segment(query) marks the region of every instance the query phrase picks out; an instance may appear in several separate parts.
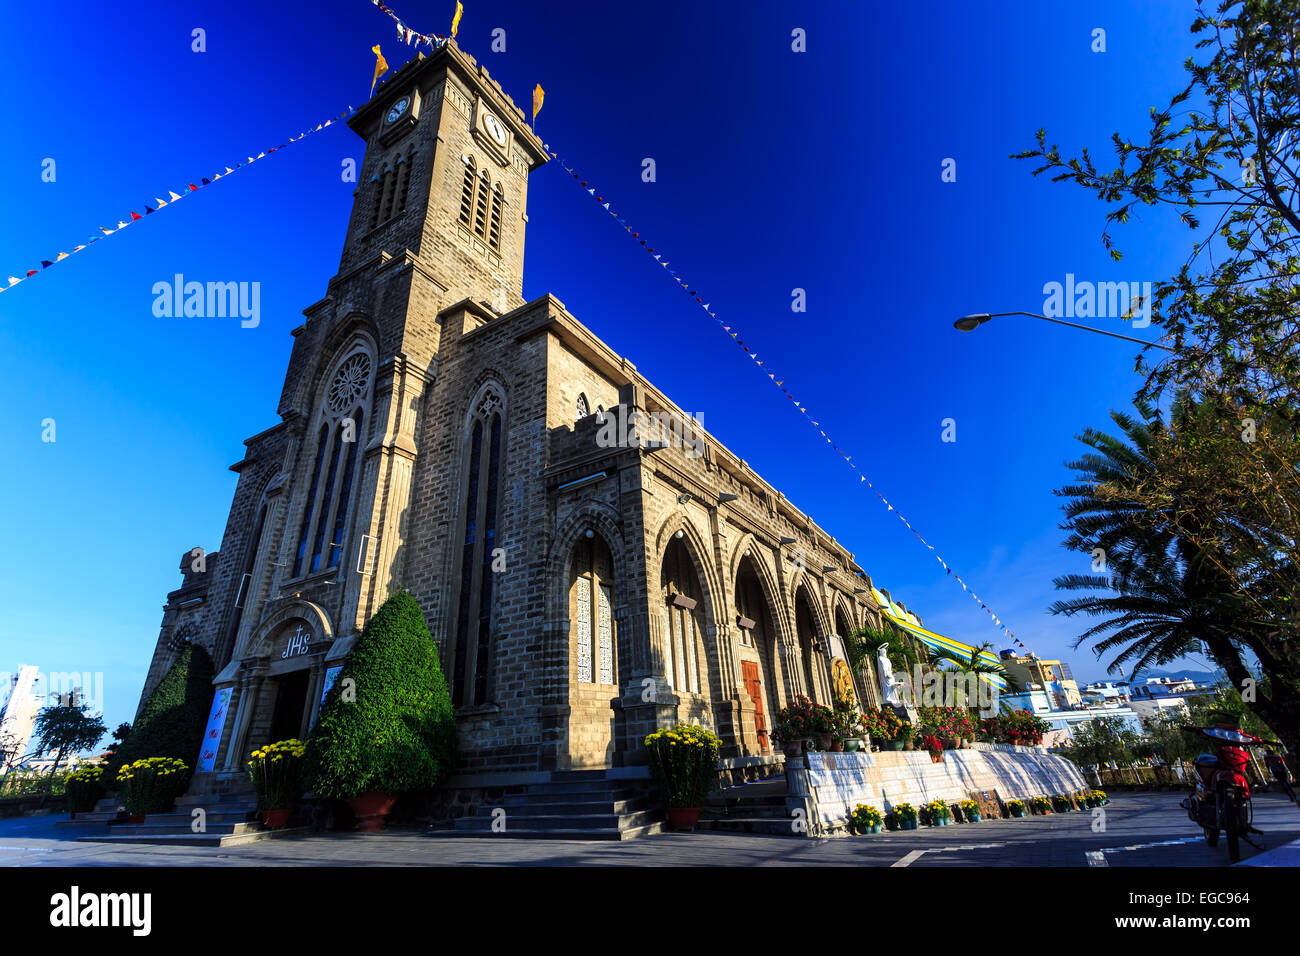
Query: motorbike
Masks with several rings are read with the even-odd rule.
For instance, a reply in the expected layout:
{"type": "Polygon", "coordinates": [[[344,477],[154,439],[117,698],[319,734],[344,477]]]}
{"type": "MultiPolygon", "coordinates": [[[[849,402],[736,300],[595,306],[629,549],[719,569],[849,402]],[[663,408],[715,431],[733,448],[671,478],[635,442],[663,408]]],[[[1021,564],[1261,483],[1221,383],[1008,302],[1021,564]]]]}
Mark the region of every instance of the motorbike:
{"type": "MultiPolygon", "coordinates": [[[[1240,841],[1244,840],[1259,848],[1246,834],[1262,832],[1253,827],[1253,808],[1249,783],[1245,774],[1249,759],[1247,746],[1277,746],[1271,742],[1260,739],[1231,726],[1222,724],[1211,727],[1189,727],[1185,729],[1211,741],[1215,747],[1215,753],[1202,753],[1193,761],[1198,783],[1192,795],[1183,802],[1190,819],[1202,827],[1207,845],[1217,847],[1221,832],[1226,838],[1229,858],[1234,864],[1240,860],[1240,841]]],[[[1270,769],[1278,780],[1278,770],[1270,763],[1270,769]]],[[[1282,763],[1281,770],[1289,782],[1286,766],[1282,763]]]]}
{"type": "Polygon", "coordinates": [[[1292,785],[1292,778],[1286,765],[1284,757],[1271,748],[1264,756],[1264,761],[1280,790],[1285,793],[1292,802],[1297,802],[1297,795],[1292,785]]]}

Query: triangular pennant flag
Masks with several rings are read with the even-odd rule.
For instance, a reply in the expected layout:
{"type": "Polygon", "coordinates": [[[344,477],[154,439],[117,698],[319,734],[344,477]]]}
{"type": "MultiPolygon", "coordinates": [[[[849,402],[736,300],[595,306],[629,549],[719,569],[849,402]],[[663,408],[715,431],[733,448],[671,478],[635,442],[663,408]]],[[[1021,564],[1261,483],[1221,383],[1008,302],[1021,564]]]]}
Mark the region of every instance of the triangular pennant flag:
{"type": "Polygon", "coordinates": [[[143,218],[141,215],[136,213],[133,210],[130,214],[133,222],[143,218]]]}
{"type": "Polygon", "coordinates": [[[173,191],[169,191],[169,196],[172,201],[176,201],[183,197],[173,191]]]}

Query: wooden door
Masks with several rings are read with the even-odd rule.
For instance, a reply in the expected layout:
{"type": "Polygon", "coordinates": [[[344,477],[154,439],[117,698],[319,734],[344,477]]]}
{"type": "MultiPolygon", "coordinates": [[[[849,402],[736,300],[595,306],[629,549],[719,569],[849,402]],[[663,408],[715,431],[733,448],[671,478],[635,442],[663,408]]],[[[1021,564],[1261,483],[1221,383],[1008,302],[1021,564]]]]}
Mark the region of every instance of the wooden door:
{"type": "Polygon", "coordinates": [[[757,662],[742,661],[742,675],[746,690],[753,702],[755,709],[755,728],[761,749],[766,753],[769,749],[763,701],[763,691],[757,662]]]}

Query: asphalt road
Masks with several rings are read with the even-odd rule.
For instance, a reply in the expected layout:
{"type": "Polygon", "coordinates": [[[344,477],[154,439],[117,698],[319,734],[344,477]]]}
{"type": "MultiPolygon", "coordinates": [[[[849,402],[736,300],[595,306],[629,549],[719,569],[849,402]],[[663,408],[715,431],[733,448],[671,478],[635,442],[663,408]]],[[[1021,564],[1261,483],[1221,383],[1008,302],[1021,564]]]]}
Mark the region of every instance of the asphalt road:
{"type": "MultiPolygon", "coordinates": [[[[515,865],[752,866],[876,866],[880,867],[1021,866],[1228,866],[1225,842],[1211,849],[1178,804],[1183,795],[1172,793],[1115,794],[1102,817],[1092,811],[855,837],[820,839],[707,832],[662,834],[620,843],[514,839],[507,837],[469,838],[429,837],[416,830],[393,830],[371,835],[336,833],[273,840],[227,848],[132,846],[75,842],[76,834],[53,826],[61,815],[0,820],[0,866],[289,866],[440,865],[473,866],[515,865]]],[[[1278,794],[1257,794],[1254,823],[1265,835],[1253,837],[1266,851],[1300,838],[1300,809],[1278,794]]],[[[1243,843],[1243,862],[1262,851],[1243,843]]]]}

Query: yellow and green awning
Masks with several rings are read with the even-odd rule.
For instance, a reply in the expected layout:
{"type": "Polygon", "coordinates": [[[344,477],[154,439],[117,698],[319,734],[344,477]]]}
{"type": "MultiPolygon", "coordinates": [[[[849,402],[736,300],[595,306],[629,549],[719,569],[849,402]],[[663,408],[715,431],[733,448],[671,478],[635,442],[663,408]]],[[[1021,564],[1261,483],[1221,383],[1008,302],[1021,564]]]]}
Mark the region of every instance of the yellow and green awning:
{"type": "MultiPolygon", "coordinates": [[[[969,663],[975,651],[974,647],[933,632],[921,626],[919,618],[905,609],[896,605],[878,589],[872,587],[876,601],[887,619],[943,656],[964,664],[969,663]]],[[[980,678],[1001,690],[1006,690],[1007,681],[1001,673],[979,673],[980,678]]],[[[978,657],[979,663],[1002,670],[1002,663],[994,654],[983,650],[978,657]]]]}

